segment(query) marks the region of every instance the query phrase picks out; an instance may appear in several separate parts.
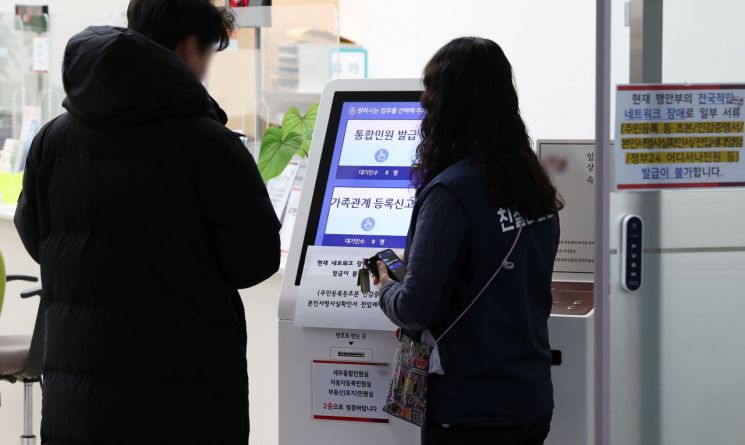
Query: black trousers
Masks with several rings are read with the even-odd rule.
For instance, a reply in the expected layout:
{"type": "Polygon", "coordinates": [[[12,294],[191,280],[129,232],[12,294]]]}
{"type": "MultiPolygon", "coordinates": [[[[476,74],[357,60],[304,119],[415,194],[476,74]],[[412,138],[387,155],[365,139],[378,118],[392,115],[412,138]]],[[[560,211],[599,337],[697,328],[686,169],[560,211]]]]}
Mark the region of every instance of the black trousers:
{"type": "Polygon", "coordinates": [[[513,427],[483,428],[450,426],[446,427],[435,424],[428,424],[422,429],[421,444],[426,445],[542,445],[547,437],[550,429],[551,414],[526,425],[513,427]]]}

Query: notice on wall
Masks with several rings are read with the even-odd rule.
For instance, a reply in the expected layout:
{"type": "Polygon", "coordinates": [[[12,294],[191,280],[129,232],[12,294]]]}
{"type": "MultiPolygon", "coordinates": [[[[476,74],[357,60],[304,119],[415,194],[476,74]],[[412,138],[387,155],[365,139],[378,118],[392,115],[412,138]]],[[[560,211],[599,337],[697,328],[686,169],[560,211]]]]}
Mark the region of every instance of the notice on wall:
{"type": "Polygon", "coordinates": [[[391,378],[388,365],[384,363],[370,363],[318,360],[313,360],[313,408],[312,412],[314,420],[328,420],[385,423],[389,423],[389,417],[383,410],[391,378]]]}
{"type": "Polygon", "coordinates": [[[37,73],[46,73],[49,71],[50,63],[49,42],[47,36],[41,36],[32,38],[32,70],[37,73]]]}
{"type": "Polygon", "coordinates": [[[633,85],[619,86],[617,91],[616,130],[616,141],[614,151],[614,164],[616,186],[618,190],[651,190],[702,187],[745,187],[745,160],[743,156],[745,129],[745,117],[742,110],[745,99],[745,85],[722,84],[718,85],[633,85]]]}
{"type": "Polygon", "coordinates": [[[561,235],[553,272],[564,273],[594,273],[594,264],[595,232],[594,228],[595,214],[595,184],[596,180],[595,163],[595,144],[591,141],[538,141],[538,150],[541,161],[565,203],[565,208],[560,212],[561,226],[561,235]]]}
{"type": "Polygon", "coordinates": [[[375,287],[368,293],[363,293],[357,284],[358,273],[363,266],[363,258],[369,258],[380,249],[318,246],[309,246],[296,301],[295,320],[296,325],[306,327],[394,331],[395,327],[387,318],[379,306],[379,293],[375,287]]]}
{"type": "Polygon", "coordinates": [[[364,48],[344,47],[330,53],[331,59],[331,63],[332,77],[344,79],[363,79],[367,78],[367,52],[364,48]]]}

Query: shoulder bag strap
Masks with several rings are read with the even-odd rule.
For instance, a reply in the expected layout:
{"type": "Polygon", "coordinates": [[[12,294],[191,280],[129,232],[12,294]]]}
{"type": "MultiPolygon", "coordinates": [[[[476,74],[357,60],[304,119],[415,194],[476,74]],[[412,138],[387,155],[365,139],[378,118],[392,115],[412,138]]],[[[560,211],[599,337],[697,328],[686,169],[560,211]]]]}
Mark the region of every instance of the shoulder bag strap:
{"type": "Polygon", "coordinates": [[[473,300],[462,312],[435,341],[437,345],[444,337],[463,317],[470,310],[483,294],[500,272],[505,268],[511,269],[515,266],[509,261],[510,256],[511,256],[522,233],[523,227],[520,227],[513,243],[510,249],[497,269],[473,300]]]}

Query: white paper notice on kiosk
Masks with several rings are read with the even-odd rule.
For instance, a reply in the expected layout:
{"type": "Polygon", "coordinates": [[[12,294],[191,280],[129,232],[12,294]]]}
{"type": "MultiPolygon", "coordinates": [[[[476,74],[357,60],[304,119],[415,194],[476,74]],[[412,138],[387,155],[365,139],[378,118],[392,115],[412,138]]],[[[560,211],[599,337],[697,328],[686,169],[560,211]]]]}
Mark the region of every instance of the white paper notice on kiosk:
{"type": "Polygon", "coordinates": [[[364,363],[322,360],[313,360],[313,420],[322,420],[351,421],[362,422],[389,423],[389,417],[383,410],[390,382],[389,367],[387,363],[364,363]]]}
{"type": "Polygon", "coordinates": [[[373,256],[380,249],[318,246],[309,246],[307,253],[301,281],[298,291],[295,312],[295,324],[302,327],[384,330],[391,331],[396,329],[379,307],[379,296],[377,289],[367,294],[363,294],[357,284],[357,274],[363,266],[363,259],[373,256]]]}

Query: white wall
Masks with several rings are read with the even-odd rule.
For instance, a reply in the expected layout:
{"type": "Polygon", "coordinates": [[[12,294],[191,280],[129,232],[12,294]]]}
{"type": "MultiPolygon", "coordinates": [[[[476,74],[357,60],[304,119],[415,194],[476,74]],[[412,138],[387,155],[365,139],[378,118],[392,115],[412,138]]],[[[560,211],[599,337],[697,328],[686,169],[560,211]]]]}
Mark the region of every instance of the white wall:
{"type": "Polygon", "coordinates": [[[419,77],[425,64],[439,47],[456,37],[471,35],[491,38],[502,46],[513,66],[520,95],[522,112],[533,138],[589,138],[593,136],[594,109],[594,38],[595,9],[593,0],[533,0],[529,1],[481,0],[437,1],[427,0],[340,0],[341,34],[363,45],[369,50],[370,77],[419,77]]]}
{"type": "MultiPolygon", "coordinates": [[[[441,0],[340,0],[340,20],[341,34],[365,46],[369,50],[370,77],[419,77],[425,64],[437,49],[453,38],[470,35],[490,38],[500,44],[513,65],[521,102],[522,113],[533,139],[594,139],[595,73],[595,0],[460,0],[456,2],[441,0]]],[[[624,23],[624,0],[612,0],[612,85],[628,83],[629,63],[629,32],[624,23]]]]}
{"type": "Polygon", "coordinates": [[[742,54],[745,43],[745,31],[742,20],[745,15],[745,2],[729,0],[708,0],[704,2],[697,0],[665,0],[663,31],[663,81],[668,82],[707,83],[714,82],[745,82],[745,59],[742,54]]]}

